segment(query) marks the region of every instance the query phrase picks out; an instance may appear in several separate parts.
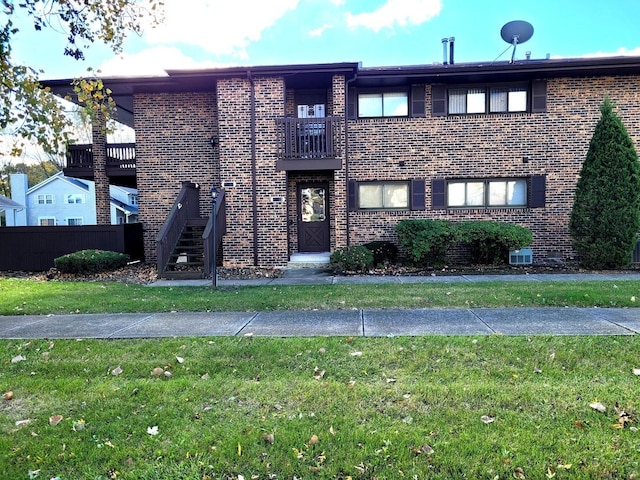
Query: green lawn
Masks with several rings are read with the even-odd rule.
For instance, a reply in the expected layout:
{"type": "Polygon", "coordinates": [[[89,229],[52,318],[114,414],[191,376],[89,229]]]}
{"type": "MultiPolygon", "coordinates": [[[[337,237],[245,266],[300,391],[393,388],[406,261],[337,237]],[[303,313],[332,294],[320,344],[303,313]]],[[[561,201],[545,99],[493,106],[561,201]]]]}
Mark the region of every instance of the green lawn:
{"type": "Polygon", "coordinates": [[[155,340],[83,341],[0,341],[0,388],[13,392],[12,400],[0,400],[0,471],[3,479],[45,478],[78,479],[299,479],[308,478],[355,479],[548,478],[569,479],[636,478],[640,473],[640,438],[636,414],[639,408],[640,377],[633,370],[640,367],[640,345],[635,337],[492,337],[304,338],[190,338],[155,340]],[[589,406],[596,400],[607,408],[602,413],[589,406]],[[171,373],[171,377],[151,374],[158,367],[171,373]],[[619,422],[622,410],[631,423],[619,422]]]}
{"type": "Polygon", "coordinates": [[[640,307],[640,280],[573,282],[516,282],[468,283],[378,284],[239,287],[227,287],[214,290],[209,287],[151,287],[110,282],[52,282],[10,278],[0,278],[0,315],[32,314],[102,313],[180,311],[244,311],[308,309],[395,308],[543,306],[610,307],[640,307]]]}
{"type": "MultiPolygon", "coordinates": [[[[636,417],[640,407],[640,344],[636,336],[606,337],[426,337],[380,338],[274,338],[240,337],[139,340],[0,340],[0,416],[0,478],[5,479],[242,479],[424,479],[479,478],[631,479],[640,476],[640,434],[636,417]],[[589,406],[600,401],[604,413],[589,406]]],[[[636,307],[640,292],[639,281],[390,285],[211,288],[153,288],[113,283],[48,282],[0,278],[0,313],[4,315],[107,312],[297,309],[529,306],[636,307]]]]}

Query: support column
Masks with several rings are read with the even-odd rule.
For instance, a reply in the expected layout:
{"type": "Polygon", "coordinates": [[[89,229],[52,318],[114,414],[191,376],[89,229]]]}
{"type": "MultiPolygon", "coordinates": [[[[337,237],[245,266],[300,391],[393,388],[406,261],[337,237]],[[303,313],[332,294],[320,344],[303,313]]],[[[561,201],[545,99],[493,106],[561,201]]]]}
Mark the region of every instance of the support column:
{"type": "Polygon", "coordinates": [[[110,193],[109,182],[106,172],[106,160],[107,156],[106,147],[106,123],[103,115],[99,115],[94,120],[92,124],[92,144],[93,164],[95,188],[96,202],[96,223],[99,225],[106,225],[111,224],[110,193]]]}

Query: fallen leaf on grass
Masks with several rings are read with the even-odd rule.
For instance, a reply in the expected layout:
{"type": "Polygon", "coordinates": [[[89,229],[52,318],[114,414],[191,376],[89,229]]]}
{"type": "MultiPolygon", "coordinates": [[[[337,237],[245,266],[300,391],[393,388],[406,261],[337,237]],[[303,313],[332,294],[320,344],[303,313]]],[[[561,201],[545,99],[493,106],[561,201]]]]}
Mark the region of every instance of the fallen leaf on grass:
{"type": "Polygon", "coordinates": [[[20,420],[15,422],[15,426],[19,428],[20,428],[30,423],[31,421],[30,419],[26,419],[24,420],[20,420]]]}
{"type": "Polygon", "coordinates": [[[21,362],[21,361],[25,361],[26,359],[27,358],[22,355],[17,355],[19,356],[16,356],[11,359],[11,363],[14,364],[21,362]]]}
{"type": "Polygon", "coordinates": [[[495,421],[495,417],[491,417],[487,415],[483,415],[481,418],[481,421],[486,424],[489,424],[494,422],[495,421]]]}
{"type": "Polygon", "coordinates": [[[164,369],[160,367],[156,367],[151,371],[151,375],[155,376],[159,376],[164,374],[164,369]]]}
{"type": "Polygon", "coordinates": [[[526,477],[523,468],[519,467],[516,467],[513,473],[513,477],[517,479],[522,480],[526,479],[526,477]]]}
{"type": "Polygon", "coordinates": [[[114,377],[115,376],[122,374],[123,372],[122,368],[119,366],[117,367],[111,371],[111,373],[114,377]]]}
{"type": "Polygon", "coordinates": [[[13,399],[14,398],[14,394],[13,391],[8,391],[3,394],[3,399],[8,401],[13,399]]]}
{"type": "Polygon", "coordinates": [[[350,355],[355,357],[359,357],[363,355],[364,354],[360,351],[353,351],[355,352],[351,352],[350,355]]]}
{"type": "Polygon", "coordinates": [[[434,449],[429,445],[428,444],[424,444],[424,445],[418,448],[413,449],[412,452],[414,455],[418,455],[422,454],[431,455],[434,453],[434,449]]]}
{"type": "Polygon", "coordinates": [[[590,407],[595,410],[602,413],[606,412],[606,407],[600,402],[593,402],[589,404],[590,407]]]}
{"type": "Polygon", "coordinates": [[[325,376],[325,372],[323,369],[322,371],[317,368],[319,367],[315,367],[314,370],[313,374],[314,378],[318,380],[325,376]]]}
{"type": "Polygon", "coordinates": [[[274,435],[271,433],[263,433],[262,435],[262,439],[266,442],[270,444],[273,444],[275,440],[274,435]]]}
{"type": "Polygon", "coordinates": [[[158,435],[159,431],[158,426],[147,427],[147,432],[148,434],[153,436],[158,435]]]}
{"type": "Polygon", "coordinates": [[[59,424],[63,419],[63,416],[61,415],[54,415],[50,417],[49,420],[50,425],[54,426],[59,424]]]}
{"type": "Polygon", "coordinates": [[[200,379],[204,380],[208,380],[210,377],[208,373],[206,373],[200,377],[202,378],[200,379]]]}
{"type": "Polygon", "coordinates": [[[183,357],[177,356],[176,357],[176,361],[180,364],[184,363],[184,361],[185,361],[183,357]]]}
{"type": "Polygon", "coordinates": [[[636,375],[640,376],[640,368],[634,368],[632,371],[633,374],[636,375]]]}
{"type": "Polygon", "coordinates": [[[317,444],[319,440],[318,436],[314,434],[314,435],[311,436],[308,442],[308,445],[313,445],[317,444]]]}

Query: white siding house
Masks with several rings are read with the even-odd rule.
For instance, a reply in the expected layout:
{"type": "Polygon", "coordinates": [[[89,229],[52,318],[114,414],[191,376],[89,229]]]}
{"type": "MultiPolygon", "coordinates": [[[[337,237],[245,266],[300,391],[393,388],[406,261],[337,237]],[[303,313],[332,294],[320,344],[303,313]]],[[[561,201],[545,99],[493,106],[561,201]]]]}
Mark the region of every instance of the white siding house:
{"type": "MultiPolygon", "coordinates": [[[[67,177],[59,173],[28,189],[27,178],[26,174],[11,174],[11,191],[13,200],[25,206],[23,210],[17,212],[13,218],[7,218],[7,226],[96,225],[96,217],[95,184],[91,181],[67,177]]],[[[137,199],[137,190],[124,187],[110,186],[111,202],[111,224],[136,222],[138,210],[137,199]]]]}

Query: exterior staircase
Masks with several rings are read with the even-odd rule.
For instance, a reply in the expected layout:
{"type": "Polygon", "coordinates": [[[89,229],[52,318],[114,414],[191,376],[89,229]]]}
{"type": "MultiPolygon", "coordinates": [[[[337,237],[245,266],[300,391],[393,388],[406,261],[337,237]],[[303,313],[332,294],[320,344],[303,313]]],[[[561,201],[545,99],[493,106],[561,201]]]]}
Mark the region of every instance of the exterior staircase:
{"type": "Polygon", "coordinates": [[[175,247],[171,253],[161,276],[170,279],[197,279],[204,278],[204,244],[203,235],[207,222],[208,218],[195,218],[188,219],[182,231],[175,247]]]}
{"type": "Polygon", "coordinates": [[[305,268],[316,269],[329,269],[330,253],[328,252],[321,252],[319,253],[295,253],[291,255],[290,260],[287,265],[287,269],[301,269],[305,268]]]}

